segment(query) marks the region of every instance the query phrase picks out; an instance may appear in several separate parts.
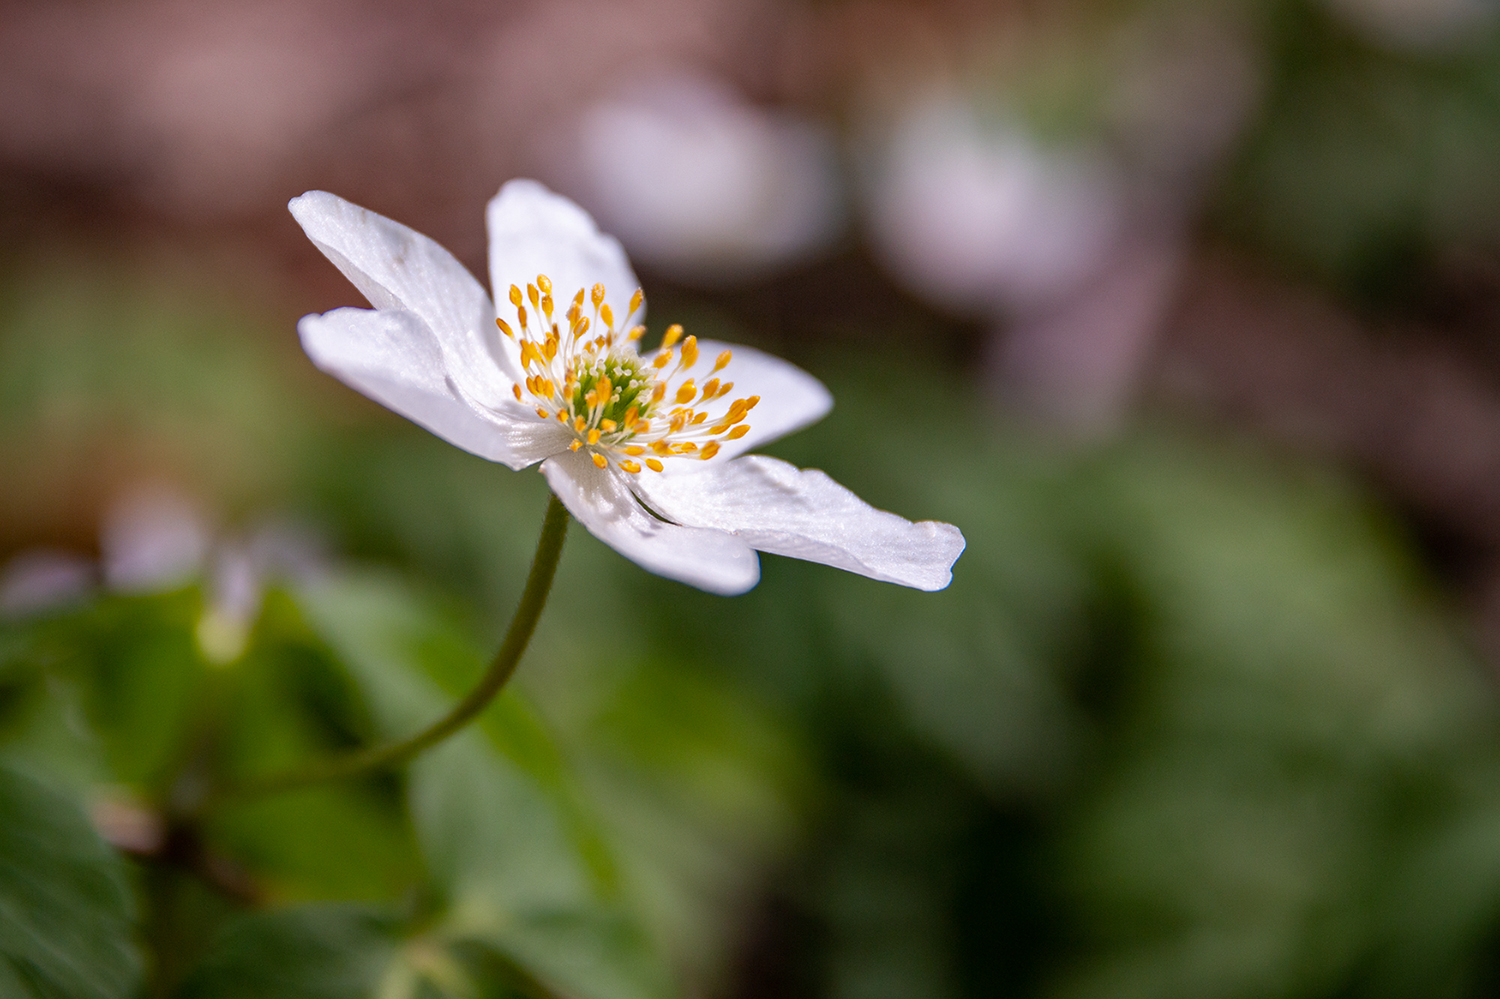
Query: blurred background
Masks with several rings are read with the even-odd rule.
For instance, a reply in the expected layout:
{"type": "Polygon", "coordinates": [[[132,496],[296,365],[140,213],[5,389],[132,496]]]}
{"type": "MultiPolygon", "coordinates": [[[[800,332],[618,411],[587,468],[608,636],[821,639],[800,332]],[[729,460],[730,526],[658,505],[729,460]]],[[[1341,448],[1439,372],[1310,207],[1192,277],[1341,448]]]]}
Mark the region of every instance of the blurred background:
{"type": "Polygon", "coordinates": [[[1500,6],[1489,0],[362,0],[10,0],[0,9],[0,757],[88,810],[97,833],[125,854],[123,919],[152,994],[259,995],[223,969],[280,947],[233,926],[292,912],[299,940],[372,957],[317,995],[420,995],[543,994],[513,964],[580,996],[825,997],[1479,997],[1500,989],[1500,6]],[[323,188],[426,232],[484,275],[483,203],[511,176],[533,176],[577,200],[626,245],[646,287],[650,325],[760,346],[803,365],[836,393],[831,417],[768,450],[829,473],[878,507],[957,524],[969,540],[949,590],[927,595],[769,556],[750,595],[722,600],[646,574],[575,528],[536,644],[487,726],[496,766],[527,774],[669,984],[656,993],[567,970],[568,945],[505,939],[488,958],[460,948],[450,902],[484,879],[434,845],[468,827],[506,890],[541,879],[552,845],[508,840],[515,801],[443,826],[422,801],[492,801],[451,774],[309,791],[227,811],[184,848],[162,817],[198,760],[249,772],[420,723],[473,672],[510,616],[546,501],[544,481],[463,454],[315,371],[296,342],[298,316],[364,302],[300,232],[284,205],[304,189],[323,188]],[[353,904],[406,921],[390,932],[318,921],[353,904]]]}

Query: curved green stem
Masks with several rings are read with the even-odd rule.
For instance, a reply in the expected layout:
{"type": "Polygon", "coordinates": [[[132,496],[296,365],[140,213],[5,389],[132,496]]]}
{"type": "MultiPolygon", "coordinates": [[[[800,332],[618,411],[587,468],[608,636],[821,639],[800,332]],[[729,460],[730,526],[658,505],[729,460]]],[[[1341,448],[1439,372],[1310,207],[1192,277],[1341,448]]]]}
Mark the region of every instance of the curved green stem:
{"type": "Polygon", "coordinates": [[[218,799],[238,799],[274,793],[348,777],[401,763],[450,736],[472,721],[494,698],[510,678],[529,643],[549,594],[570,520],[566,509],[555,495],[550,498],[541,533],[524,590],[502,644],[490,666],[478,683],[447,715],[407,739],[329,759],[303,768],[259,779],[222,792],[218,799]]]}

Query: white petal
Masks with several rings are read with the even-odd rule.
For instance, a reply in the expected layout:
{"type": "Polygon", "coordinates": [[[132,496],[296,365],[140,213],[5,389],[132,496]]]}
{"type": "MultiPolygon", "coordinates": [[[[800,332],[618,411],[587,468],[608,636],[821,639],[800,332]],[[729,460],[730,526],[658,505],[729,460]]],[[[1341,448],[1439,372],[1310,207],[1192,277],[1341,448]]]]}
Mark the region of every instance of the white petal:
{"type": "MultiPolygon", "coordinates": [[[[733,390],[717,402],[711,413],[720,413],[735,399],[759,395],[760,401],[744,421],[751,430],[738,440],[721,440],[721,451],[708,465],[721,464],[753,448],[817,421],[829,412],[833,403],[832,395],[820,381],[798,367],[773,355],[748,347],[700,339],[698,364],[686,371],[702,386],[723,350],[731,350],[731,359],[726,368],[712,376],[734,384],[733,390]]],[[[704,463],[689,460],[666,462],[666,475],[700,470],[704,463]]]]}
{"type": "Polygon", "coordinates": [[[648,570],[716,594],[731,595],[749,591],[759,579],[758,557],[749,545],[722,532],[666,523],[646,511],[614,468],[598,469],[585,453],[564,453],[546,460],[540,467],[556,496],[593,535],[648,570]]]}
{"type": "Polygon", "coordinates": [[[637,486],[656,510],[684,526],[715,529],[733,534],[758,550],[819,562],[877,579],[926,590],[940,590],[951,582],[951,567],[966,546],[962,534],[952,525],[930,521],[915,523],[872,507],[819,470],[804,470],[768,456],[755,455],[718,465],[710,463],[697,475],[642,476],[637,486]]]}
{"type": "Polygon", "coordinates": [[[500,416],[481,411],[464,400],[449,380],[444,355],[435,335],[416,313],[398,310],[368,310],[348,308],[305,316],[297,325],[305,351],[317,366],[369,397],[467,451],[514,468],[525,467],[565,447],[570,435],[551,421],[500,416]]]}
{"type": "Polygon", "coordinates": [[[486,405],[496,405],[507,397],[519,370],[499,345],[503,338],[494,324],[495,310],[482,286],[449,252],[430,239],[405,226],[323,191],[312,191],[292,200],[288,206],[309,237],[377,309],[403,309],[416,314],[434,333],[442,349],[447,372],[468,396],[486,405]]]}
{"type": "MultiPolygon", "coordinates": [[[[576,204],[532,180],[519,179],[507,182],[488,204],[486,216],[489,239],[489,263],[492,288],[505,318],[512,319],[507,298],[511,284],[523,289],[543,273],[552,281],[558,314],[564,312],[578,289],[591,290],[594,283],[603,283],[617,326],[626,322],[629,299],[640,285],[618,240],[599,232],[591,216],[576,204]]],[[[586,299],[585,314],[591,314],[591,307],[586,299]]]]}

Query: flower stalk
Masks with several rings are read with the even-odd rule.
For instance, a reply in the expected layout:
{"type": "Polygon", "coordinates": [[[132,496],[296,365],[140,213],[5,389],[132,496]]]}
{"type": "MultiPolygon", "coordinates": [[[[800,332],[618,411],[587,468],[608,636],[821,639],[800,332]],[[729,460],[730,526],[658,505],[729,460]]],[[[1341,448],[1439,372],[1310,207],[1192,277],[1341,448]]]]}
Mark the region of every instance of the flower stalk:
{"type": "Polygon", "coordinates": [[[399,742],[358,751],[224,789],[212,799],[212,805],[282,792],[319,783],[347,778],[400,764],[451,736],[475,719],[503,688],[513,674],[528,645],[546,603],[566,536],[570,514],[554,494],[549,499],[540,536],[524,589],[505,636],[491,665],[475,687],[444,716],[423,730],[399,742]]]}

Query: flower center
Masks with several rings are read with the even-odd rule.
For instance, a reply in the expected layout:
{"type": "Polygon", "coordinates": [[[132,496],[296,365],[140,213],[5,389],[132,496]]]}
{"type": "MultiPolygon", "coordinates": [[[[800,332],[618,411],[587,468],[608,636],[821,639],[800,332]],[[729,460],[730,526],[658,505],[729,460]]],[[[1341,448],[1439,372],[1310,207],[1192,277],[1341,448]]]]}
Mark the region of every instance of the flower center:
{"type": "Polygon", "coordinates": [[[709,459],[719,452],[722,440],[740,439],[751,429],[743,420],[761,399],[753,395],[719,405],[735,386],[716,377],[731,361],[731,352],[725,349],[717,358],[700,387],[692,373],[700,361],[697,340],[678,325],[670,326],[656,355],[643,359],[636,346],[646,328],[628,324],[642,309],[643,293],[637,288],[630,301],[630,311],[618,328],[601,283],[586,292],[579,288],[563,318],[565,329],[555,319],[551,280],[542,274],[524,292],[514,284],[508,293],[519,323],[519,333],[502,318],[495,319],[500,331],[518,342],[526,381],[512,388],[517,400],[530,402],[540,419],[557,421],[572,431],[571,451],[586,449],[599,469],[612,464],[630,474],[664,470],[663,461],[678,458],[709,459]],[[592,307],[591,316],[583,313],[586,296],[592,307]]]}

